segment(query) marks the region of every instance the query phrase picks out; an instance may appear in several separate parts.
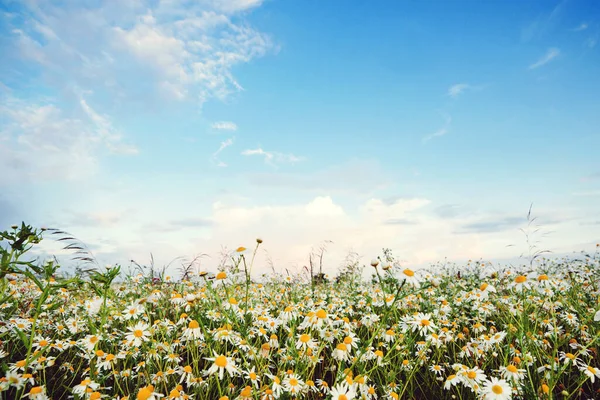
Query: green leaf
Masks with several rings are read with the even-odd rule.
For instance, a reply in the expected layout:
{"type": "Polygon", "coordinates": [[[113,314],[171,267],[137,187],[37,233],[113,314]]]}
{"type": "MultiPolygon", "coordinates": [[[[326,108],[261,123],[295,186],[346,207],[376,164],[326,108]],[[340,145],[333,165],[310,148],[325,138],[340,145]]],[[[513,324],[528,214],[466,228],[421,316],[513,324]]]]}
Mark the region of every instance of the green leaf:
{"type": "Polygon", "coordinates": [[[27,349],[30,345],[29,339],[24,333],[23,331],[16,327],[14,327],[14,329],[27,349]]]}

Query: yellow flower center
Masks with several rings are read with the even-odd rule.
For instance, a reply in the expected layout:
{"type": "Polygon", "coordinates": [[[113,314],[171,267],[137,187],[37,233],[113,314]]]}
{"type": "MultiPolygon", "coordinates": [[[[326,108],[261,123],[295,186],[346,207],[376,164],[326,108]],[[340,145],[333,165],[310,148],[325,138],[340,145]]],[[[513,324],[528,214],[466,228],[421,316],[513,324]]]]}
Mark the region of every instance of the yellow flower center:
{"type": "Polygon", "coordinates": [[[218,367],[222,368],[226,367],[227,363],[227,360],[225,356],[222,355],[217,357],[216,356],[215,363],[218,367]]]}
{"type": "Polygon", "coordinates": [[[133,332],[135,337],[138,338],[142,337],[143,335],[143,331],[138,329],[133,332]]]}
{"type": "Polygon", "coordinates": [[[538,276],[538,281],[543,281],[548,280],[548,276],[545,274],[541,274],[543,275],[538,276]]]}
{"type": "Polygon", "coordinates": [[[138,392],[137,396],[137,400],[145,400],[149,399],[152,395],[154,390],[154,387],[151,385],[148,386],[143,388],[138,392]]]}
{"type": "Polygon", "coordinates": [[[348,345],[352,344],[353,340],[351,337],[347,336],[344,338],[344,342],[347,346],[348,345]]]}
{"type": "Polygon", "coordinates": [[[347,349],[346,344],[342,343],[341,343],[336,346],[336,349],[342,351],[346,351],[347,349]]]}
{"type": "Polygon", "coordinates": [[[493,393],[498,394],[502,394],[503,392],[503,388],[499,385],[493,385],[492,388],[491,387],[493,393]]]}
{"type": "Polygon", "coordinates": [[[322,319],[328,318],[327,317],[327,312],[321,309],[319,309],[316,313],[317,318],[322,319]]]}
{"type": "Polygon", "coordinates": [[[227,278],[227,274],[223,271],[219,272],[216,276],[217,281],[218,280],[222,280],[227,278]]]}
{"type": "Polygon", "coordinates": [[[29,393],[30,395],[34,395],[41,394],[43,392],[43,388],[40,386],[36,386],[31,389],[29,393]]]}
{"type": "Polygon", "coordinates": [[[515,283],[520,284],[526,282],[527,278],[526,276],[522,275],[515,277],[515,283]]]}
{"type": "Polygon", "coordinates": [[[420,323],[422,327],[423,326],[428,326],[430,325],[430,321],[426,319],[422,319],[420,323]]]}
{"type": "Polygon", "coordinates": [[[250,386],[246,386],[242,391],[240,394],[240,396],[245,397],[249,397],[251,394],[251,388],[250,386]]]}
{"type": "Polygon", "coordinates": [[[518,370],[517,369],[514,365],[510,364],[512,365],[510,365],[506,368],[509,372],[513,373],[517,373],[518,370]]]}
{"type": "Polygon", "coordinates": [[[408,269],[403,270],[403,272],[406,276],[413,277],[415,273],[410,269],[406,268],[408,269]]]}
{"type": "Polygon", "coordinates": [[[468,378],[471,379],[475,379],[477,375],[476,372],[472,371],[469,371],[467,374],[468,378]]]}
{"type": "Polygon", "coordinates": [[[297,386],[298,384],[298,380],[294,378],[290,378],[289,383],[292,386],[297,386]]]}
{"type": "Polygon", "coordinates": [[[189,329],[195,329],[199,328],[199,324],[196,320],[192,320],[192,322],[191,320],[188,326],[189,329]]]}
{"type": "Polygon", "coordinates": [[[340,400],[348,400],[347,396],[344,394],[340,394],[337,399],[340,400]]]}
{"type": "Polygon", "coordinates": [[[310,339],[310,336],[307,334],[302,334],[300,337],[300,341],[303,343],[308,343],[310,339]]]}
{"type": "Polygon", "coordinates": [[[480,291],[484,291],[488,286],[488,284],[487,283],[483,283],[480,287],[480,291]]]}

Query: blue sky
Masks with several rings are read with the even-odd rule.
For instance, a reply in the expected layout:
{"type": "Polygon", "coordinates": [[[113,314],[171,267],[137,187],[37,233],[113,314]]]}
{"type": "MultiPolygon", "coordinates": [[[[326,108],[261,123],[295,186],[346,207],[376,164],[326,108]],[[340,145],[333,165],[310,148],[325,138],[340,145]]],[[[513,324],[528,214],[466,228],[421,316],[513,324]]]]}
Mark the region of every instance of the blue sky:
{"type": "Polygon", "coordinates": [[[279,270],[304,266],[311,250],[329,239],[329,266],[333,272],[348,251],[356,251],[365,262],[391,247],[405,264],[422,265],[442,259],[513,259],[526,249],[521,229],[531,202],[545,235],[539,245],[560,254],[593,249],[600,240],[600,165],[596,159],[600,137],[600,7],[595,1],[465,2],[203,0],[199,1],[4,1],[0,2],[0,222],[5,227],[24,220],[33,225],[65,228],[88,244],[102,263],[145,261],[152,251],[159,262],[200,253],[211,254],[208,264],[217,262],[221,248],[252,247],[256,236],[265,240],[259,270],[271,260],[279,270]]]}

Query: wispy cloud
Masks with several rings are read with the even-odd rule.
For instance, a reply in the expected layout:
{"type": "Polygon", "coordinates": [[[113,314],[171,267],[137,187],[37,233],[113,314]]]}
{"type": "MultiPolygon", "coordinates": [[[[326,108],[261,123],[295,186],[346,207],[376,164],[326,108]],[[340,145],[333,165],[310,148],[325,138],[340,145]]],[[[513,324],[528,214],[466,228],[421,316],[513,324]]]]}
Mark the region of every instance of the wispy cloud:
{"type": "Polygon", "coordinates": [[[596,180],[600,180],[600,172],[595,172],[581,178],[580,180],[584,182],[592,181],[596,180]]]}
{"type": "Polygon", "coordinates": [[[294,163],[305,160],[303,157],[296,156],[292,154],[286,154],[277,152],[267,151],[264,150],[260,147],[254,149],[249,149],[242,151],[241,155],[250,156],[263,156],[265,163],[273,165],[277,162],[278,163],[294,163]]]}
{"type": "Polygon", "coordinates": [[[100,156],[107,151],[114,154],[137,154],[137,148],[122,142],[122,135],[113,125],[109,118],[96,112],[84,98],[80,99],[80,109],[75,108],[67,111],[52,101],[38,103],[12,97],[2,97],[0,103],[0,119],[4,119],[5,123],[0,131],[0,142],[2,137],[8,138],[6,145],[0,146],[0,169],[7,172],[0,177],[0,183],[5,180],[76,180],[88,178],[97,171],[100,156]]]}
{"type": "Polygon", "coordinates": [[[457,98],[460,94],[473,87],[472,86],[466,83],[461,83],[453,85],[448,89],[447,95],[453,98],[457,98]]]}
{"type": "Polygon", "coordinates": [[[549,12],[542,13],[522,30],[521,37],[523,41],[529,41],[540,38],[552,31],[557,27],[564,13],[564,10],[569,0],[562,0],[549,12]]]}
{"type": "Polygon", "coordinates": [[[584,197],[593,197],[600,196],[600,190],[593,190],[589,191],[577,192],[572,193],[573,196],[584,197]]]}
{"type": "Polygon", "coordinates": [[[220,121],[218,122],[214,122],[211,126],[212,129],[216,130],[235,131],[239,128],[237,126],[234,122],[226,121],[220,121]]]}
{"type": "Polygon", "coordinates": [[[543,57],[542,57],[537,61],[529,66],[529,69],[532,70],[540,67],[548,63],[560,55],[560,50],[557,48],[550,48],[543,57]]]}
{"type": "Polygon", "coordinates": [[[140,0],[121,3],[102,2],[84,6],[77,2],[69,2],[68,6],[45,2],[35,4],[26,2],[19,8],[20,18],[13,18],[12,35],[9,51],[17,57],[40,65],[45,76],[59,88],[76,86],[97,91],[106,90],[123,101],[128,99],[161,102],[166,99],[198,101],[202,103],[212,98],[224,99],[243,88],[232,73],[234,67],[262,56],[274,47],[269,36],[253,29],[236,15],[261,4],[261,0],[168,1],[160,2],[140,0]]]}
{"type": "Polygon", "coordinates": [[[213,162],[219,167],[225,167],[228,165],[222,161],[218,159],[218,155],[225,149],[230,146],[234,143],[234,138],[230,138],[220,143],[219,149],[215,152],[213,153],[212,158],[213,162]]]}
{"type": "Polygon", "coordinates": [[[573,29],[572,30],[576,32],[583,31],[587,29],[589,27],[587,23],[581,23],[580,25],[573,29]]]}
{"type": "Polygon", "coordinates": [[[425,143],[429,142],[430,140],[434,138],[439,137],[446,135],[449,131],[451,122],[451,116],[449,115],[444,115],[445,122],[443,127],[432,133],[424,137],[422,141],[425,143]]]}

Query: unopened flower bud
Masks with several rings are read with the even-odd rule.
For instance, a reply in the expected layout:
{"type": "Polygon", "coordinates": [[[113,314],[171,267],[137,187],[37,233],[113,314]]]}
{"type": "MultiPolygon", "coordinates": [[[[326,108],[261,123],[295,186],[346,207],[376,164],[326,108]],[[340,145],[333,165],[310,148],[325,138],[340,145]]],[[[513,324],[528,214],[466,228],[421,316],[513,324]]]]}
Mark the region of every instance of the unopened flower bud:
{"type": "Polygon", "coordinates": [[[264,241],[260,238],[257,238],[256,241],[259,245],[260,244],[264,241]]]}
{"type": "Polygon", "coordinates": [[[371,261],[370,265],[375,268],[379,265],[379,260],[375,259],[371,260],[371,261]]]}

